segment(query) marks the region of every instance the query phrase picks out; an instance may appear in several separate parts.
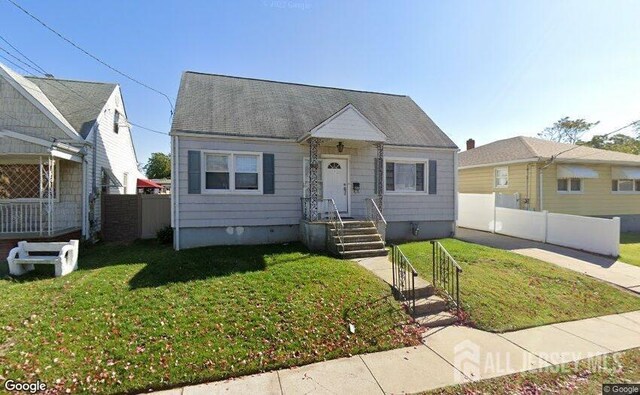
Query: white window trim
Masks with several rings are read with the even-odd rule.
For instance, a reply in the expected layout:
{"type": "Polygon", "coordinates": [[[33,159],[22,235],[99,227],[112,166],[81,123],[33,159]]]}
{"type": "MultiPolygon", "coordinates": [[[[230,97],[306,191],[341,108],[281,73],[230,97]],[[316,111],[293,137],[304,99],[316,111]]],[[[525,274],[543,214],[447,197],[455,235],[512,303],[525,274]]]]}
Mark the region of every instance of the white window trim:
{"type": "Polygon", "coordinates": [[[506,167],[495,167],[494,169],[493,188],[496,189],[505,189],[509,188],[509,170],[508,166],[506,167]],[[498,181],[497,172],[499,170],[505,170],[506,172],[506,181],[507,181],[506,185],[497,185],[497,179],[498,181]]]}
{"type": "Polygon", "coordinates": [[[429,159],[425,158],[405,158],[385,157],[383,162],[383,186],[384,194],[395,195],[428,195],[429,183],[429,159]],[[394,183],[395,181],[395,163],[412,164],[424,164],[424,191],[412,191],[408,190],[398,191],[387,191],[386,174],[386,170],[387,162],[391,162],[394,163],[394,183]]]}
{"type": "Polygon", "coordinates": [[[638,179],[622,179],[624,180],[628,180],[632,181],[633,185],[633,190],[631,191],[620,191],[619,188],[619,181],[621,181],[621,179],[612,179],[614,180],[611,180],[616,182],[617,188],[619,190],[613,191],[612,189],[611,193],[617,195],[633,195],[640,194],[640,189],[637,188],[638,183],[638,179]]]}
{"type": "Polygon", "coordinates": [[[232,151],[210,150],[201,151],[201,194],[208,194],[231,195],[263,195],[263,152],[245,151],[232,151]],[[229,170],[229,189],[206,189],[206,154],[220,154],[229,155],[229,170]],[[257,157],[258,183],[258,190],[235,190],[235,163],[234,156],[236,155],[249,155],[257,157]]]}
{"type": "MultiPolygon", "coordinates": [[[[56,203],[60,201],[60,161],[56,160],[54,165],[55,177],[55,196],[53,200],[56,203]]],[[[45,202],[49,199],[43,198],[44,199],[36,198],[17,198],[15,199],[0,199],[0,203],[34,203],[45,202]]],[[[22,160],[12,161],[1,161],[0,163],[5,164],[39,164],[39,160],[22,160]]]]}
{"type": "MultiPolygon", "coordinates": [[[[556,182],[556,190],[557,194],[570,195],[583,194],[584,192],[584,179],[580,178],[576,178],[580,180],[580,190],[578,191],[574,191],[570,190],[570,183],[572,178],[566,178],[567,181],[568,179],[568,189],[569,190],[565,191],[558,190],[557,181],[556,182]]],[[[559,178],[555,180],[559,180],[564,178],[559,178]]]]}

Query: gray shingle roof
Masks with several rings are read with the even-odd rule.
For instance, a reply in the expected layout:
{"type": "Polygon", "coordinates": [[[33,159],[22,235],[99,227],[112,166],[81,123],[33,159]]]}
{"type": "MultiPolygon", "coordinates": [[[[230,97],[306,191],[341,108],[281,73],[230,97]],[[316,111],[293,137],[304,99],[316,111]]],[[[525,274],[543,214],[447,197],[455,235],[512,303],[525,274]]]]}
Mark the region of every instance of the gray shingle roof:
{"type": "Polygon", "coordinates": [[[57,79],[52,78],[24,77],[36,85],[37,85],[63,116],[80,135],[85,139],[88,134],[109,97],[110,97],[117,85],[108,83],[91,82],[57,79]]]}
{"type": "Polygon", "coordinates": [[[640,164],[640,156],[576,145],[556,142],[532,137],[520,136],[497,141],[459,153],[459,167],[476,166],[487,164],[494,164],[517,161],[547,159],[557,155],[556,160],[561,161],[570,161],[574,162],[583,161],[589,162],[596,161],[611,163],[635,163],[640,164]]]}
{"type": "Polygon", "coordinates": [[[296,139],[316,126],[350,103],[366,117],[388,137],[388,143],[398,145],[457,148],[453,142],[422,110],[410,97],[406,96],[271,81],[191,72],[185,72],[182,77],[176,104],[176,111],[173,119],[172,132],[182,131],[209,134],[296,139]]]}

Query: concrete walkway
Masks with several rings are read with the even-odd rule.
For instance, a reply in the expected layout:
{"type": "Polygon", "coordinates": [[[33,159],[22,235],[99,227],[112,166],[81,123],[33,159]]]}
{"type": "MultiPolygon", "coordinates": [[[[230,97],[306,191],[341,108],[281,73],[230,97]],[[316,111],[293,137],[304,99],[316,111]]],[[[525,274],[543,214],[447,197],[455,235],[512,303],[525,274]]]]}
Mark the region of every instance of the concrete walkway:
{"type": "Polygon", "coordinates": [[[640,294],[640,267],[627,264],[611,258],[596,255],[563,247],[533,241],[479,231],[462,228],[458,228],[456,238],[465,241],[510,251],[564,267],[627,289],[640,294]]]}
{"type": "Polygon", "coordinates": [[[556,324],[502,334],[496,334],[465,327],[455,326],[432,329],[423,336],[423,345],[321,362],[297,368],[287,369],[229,380],[181,388],[160,392],[173,395],[210,394],[323,394],[342,393],[359,394],[414,393],[451,385],[491,378],[583,359],[623,350],[640,347],[640,311],[556,324]]]}

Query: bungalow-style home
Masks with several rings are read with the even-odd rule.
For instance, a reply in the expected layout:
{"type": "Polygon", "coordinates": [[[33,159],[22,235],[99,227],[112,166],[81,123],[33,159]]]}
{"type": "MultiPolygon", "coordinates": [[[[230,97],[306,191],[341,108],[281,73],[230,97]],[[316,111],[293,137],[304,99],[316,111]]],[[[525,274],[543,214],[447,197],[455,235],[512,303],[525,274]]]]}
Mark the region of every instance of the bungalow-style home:
{"type": "Polygon", "coordinates": [[[384,239],[423,239],[450,235],[454,230],[456,205],[455,178],[457,147],[409,96],[189,72],[185,72],[181,80],[171,132],[173,161],[172,214],[176,249],[208,245],[274,243],[301,240],[313,249],[330,249],[345,257],[385,254],[384,239]]]}
{"type": "Polygon", "coordinates": [[[114,84],[46,78],[24,77],[0,63],[0,240],[5,250],[18,240],[88,238],[100,231],[100,195],[104,193],[135,194],[139,172],[120,87],[114,84]]]}
{"type": "Polygon", "coordinates": [[[531,210],[599,217],[621,217],[621,231],[640,230],[640,156],[545,140],[537,138],[520,136],[493,142],[476,148],[473,140],[467,140],[467,150],[459,154],[459,192],[464,193],[484,193],[517,194],[517,208],[531,210]]]}

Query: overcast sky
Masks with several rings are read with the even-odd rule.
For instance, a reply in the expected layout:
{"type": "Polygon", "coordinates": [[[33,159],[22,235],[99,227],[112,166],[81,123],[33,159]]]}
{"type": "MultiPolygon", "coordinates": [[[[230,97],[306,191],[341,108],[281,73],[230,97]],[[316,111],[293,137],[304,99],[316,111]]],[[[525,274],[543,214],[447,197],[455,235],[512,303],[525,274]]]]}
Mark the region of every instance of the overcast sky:
{"type": "MultiPolygon", "coordinates": [[[[187,70],[410,95],[461,148],[470,136],[480,144],[517,135],[534,135],[563,116],[601,122],[592,132],[604,134],[640,118],[640,1],[413,1],[319,1],[315,0],[195,1],[53,1],[15,0],[24,7],[92,53],[134,77],[167,94],[174,100],[182,71],[187,70]]],[[[170,126],[170,108],[166,99],[131,82],[84,55],[42,27],[5,0],[0,0],[0,34],[49,72],[60,78],[116,82],[122,86],[127,112],[131,121],[168,133],[170,126]]],[[[139,161],[144,163],[152,151],[169,152],[169,137],[132,128],[139,161]]]]}

